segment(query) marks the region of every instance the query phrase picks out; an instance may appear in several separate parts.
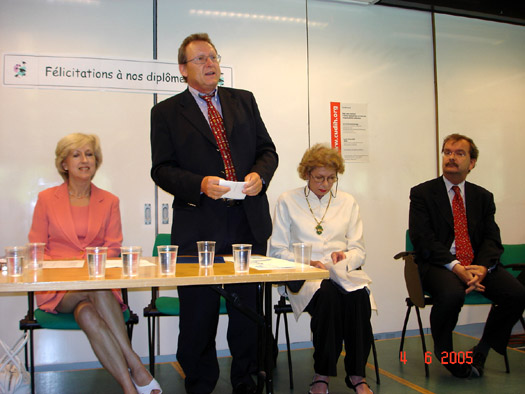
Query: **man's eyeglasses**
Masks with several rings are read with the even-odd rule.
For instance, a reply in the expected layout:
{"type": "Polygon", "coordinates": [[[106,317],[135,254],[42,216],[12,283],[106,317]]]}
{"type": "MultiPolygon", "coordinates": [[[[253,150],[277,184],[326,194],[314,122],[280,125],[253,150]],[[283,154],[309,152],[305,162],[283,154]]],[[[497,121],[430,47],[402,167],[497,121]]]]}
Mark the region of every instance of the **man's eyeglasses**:
{"type": "Polygon", "coordinates": [[[465,151],[461,150],[455,151],[447,150],[443,150],[443,156],[447,157],[451,157],[453,155],[460,158],[464,158],[468,155],[467,154],[465,151]]]}
{"type": "Polygon", "coordinates": [[[328,183],[333,183],[337,181],[339,177],[335,176],[327,176],[329,177],[315,175],[311,175],[313,179],[315,182],[320,184],[326,182],[324,181],[328,181],[328,183]]]}
{"type": "Polygon", "coordinates": [[[221,59],[221,56],[217,54],[218,55],[208,55],[210,56],[204,55],[200,55],[191,59],[187,60],[184,64],[186,64],[190,62],[192,62],[195,64],[205,64],[209,58],[213,63],[220,63],[221,59]]]}

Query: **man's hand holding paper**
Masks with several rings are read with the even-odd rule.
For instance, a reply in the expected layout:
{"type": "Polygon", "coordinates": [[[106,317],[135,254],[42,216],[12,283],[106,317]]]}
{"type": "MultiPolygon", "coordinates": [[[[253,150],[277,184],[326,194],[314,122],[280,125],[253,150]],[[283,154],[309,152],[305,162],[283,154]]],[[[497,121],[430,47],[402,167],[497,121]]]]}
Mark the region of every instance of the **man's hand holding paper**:
{"type": "Polygon", "coordinates": [[[247,195],[243,193],[243,189],[246,183],[247,182],[239,182],[229,181],[221,179],[219,182],[219,185],[224,187],[228,187],[231,189],[221,196],[221,198],[225,198],[239,200],[243,200],[246,196],[247,195]]]}

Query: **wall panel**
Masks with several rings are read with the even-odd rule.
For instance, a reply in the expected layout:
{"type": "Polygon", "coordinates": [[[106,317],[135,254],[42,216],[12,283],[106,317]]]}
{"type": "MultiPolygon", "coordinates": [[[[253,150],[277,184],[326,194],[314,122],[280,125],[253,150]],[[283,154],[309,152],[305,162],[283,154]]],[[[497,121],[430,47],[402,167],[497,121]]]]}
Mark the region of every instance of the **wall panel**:
{"type": "MultiPolygon", "coordinates": [[[[104,161],[94,180],[95,184],[117,195],[120,199],[125,244],[142,245],[149,255],[153,241],[153,226],[144,226],[143,207],[145,202],[154,203],[154,186],[149,176],[149,109],[153,102],[152,95],[95,91],[28,89],[9,88],[1,86],[0,99],[2,111],[0,118],[0,215],[0,247],[26,243],[38,192],[62,182],[54,166],[54,152],[57,141],[70,132],[96,133],[100,136],[104,161]]],[[[136,1],[57,2],[35,0],[3,1],[0,5],[0,47],[3,53],[100,57],[131,59],[152,59],[152,2],[136,1]]],[[[43,330],[37,333],[36,364],[41,364],[96,360],[83,333],[43,330]]],[[[1,295],[2,312],[6,307],[15,319],[5,320],[1,331],[5,341],[12,342],[18,335],[18,318],[22,317],[27,307],[26,296],[13,297],[1,295]]],[[[148,299],[148,292],[144,291],[140,301],[135,304],[138,312],[148,299]]],[[[141,340],[135,348],[142,354],[147,354],[147,343],[141,340]]],[[[142,323],[135,335],[146,338],[146,325],[142,323]]],[[[133,292],[132,300],[140,293],[133,292]]]]}
{"type": "Polygon", "coordinates": [[[525,186],[519,179],[519,171],[525,167],[523,155],[525,144],[522,133],[525,125],[525,27],[471,19],[441,15],[436,18],[437,38],[438,78],[440,117],[440,138],[456,131],[473,137],[480,151],[478,162],[468,179],[479,184],[494,193],[497,207],[497,220],[500,226],[504,243],[523,243],[525,239],[525,229],[522,224],[525,220],[525,186]]]}
{"type": "Polygon", "coordinates": [[[430,18],[428,13],[402,10],[384,7],[360,6],[326,3],[312,0],[308,2],[310,20],[326,24],[324,29],[309,28],[311,143],[330,142],[330,101],[345,103],[362,103],[368,105],[369,163],[346,163],[346,171],[340,178],[339,187],[355,196],[360,206],[364,225],[367,260],[364,268],[373,280],[372,288],[379,310],[373,319],[374,332],[395,331],[402,329],[402,318],[400,312],[406,292],[402,272],[402,263],[393,260],[392,256],[404,248],[405,231],[408,225],[408,196],[410,187],[422,180],[435,176],[435,166],[432,153],[435,145],[433,72],[430,18]]]}
{"type": "MultiPolygon", "coordinates": [[[[278,169],[269,187],[268,194],[272,208],[278,195],[299,182],[295,172],[297,157],[308,147],[307,121],[306,26],[304,2],[291,0],[281,1],[274,0],[262,2],[253,0],[247,1],[173,1],[161,0],[159,4],[158,40],[158,60],[177,62],[178,46],[188,34],[207,31],[222,57],[222,65],[233,68],[233,87],[250,90],[254,93],[264,122],[276,145],[280,160],[278,169]]],[[[310,341],[309,320],[306,315],[293,332],[293,341],[310,341]]],[[[225,325],[219,328],[217,338],[218,349],[226,348],[225,325]]],[[[171,204],[172,196],[160,191],[159,202],[171,204]]],[[[161,348],[161,354],[170,354],[171,349],[161,348]]],[[[171,341],[168,336],[162,335],[161,342],[171,341]]],[[[159,96],[160,102],[168,96],[159,96]]],[[[284,342],[284,334],[279,336],[284,342]]],[[[173,337],[173,332],[166,334],[173,337]]]]}

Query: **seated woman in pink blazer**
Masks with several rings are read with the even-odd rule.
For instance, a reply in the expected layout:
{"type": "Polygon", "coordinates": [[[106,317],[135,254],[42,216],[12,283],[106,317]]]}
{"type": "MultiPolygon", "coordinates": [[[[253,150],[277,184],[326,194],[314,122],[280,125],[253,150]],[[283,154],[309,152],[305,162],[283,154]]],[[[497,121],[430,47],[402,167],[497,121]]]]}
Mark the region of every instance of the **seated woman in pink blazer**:
{"type": "MultiPolygon", "coordinates": [[[[119,256],[122,239],[122,232],[118,197],[95,186],[91,181],[102,162],[102,155],[98,136],[75,133],[66,136],[58,142],[55,152],[55,166],[65,182],[59,186],[50,188],[39,193],[28,238],[30,242],[45,242],[45,259],[83,259],[86,246],[108,246],[108,257],[115,257],[119,256]]],[[[118,290],[90,290],[88,291],[53,291],[37,293],[37,305],[44,311],[54,313],[73,313],[78,324],[87,336],[95,353],[102,364],[121,385],[125,393],[158,394],[162,392],[160,386],[143,365],[139,357],[133,350],[126,332],[122,311],[126,309],[118,290]]]]}

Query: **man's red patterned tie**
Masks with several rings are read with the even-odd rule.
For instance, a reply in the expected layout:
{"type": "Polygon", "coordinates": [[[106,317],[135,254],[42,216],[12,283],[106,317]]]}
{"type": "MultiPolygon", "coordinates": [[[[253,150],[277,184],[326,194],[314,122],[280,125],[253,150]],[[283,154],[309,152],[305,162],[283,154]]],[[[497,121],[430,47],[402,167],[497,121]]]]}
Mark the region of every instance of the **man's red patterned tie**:
{"type": "Polygon", "coordinates": [[[208,108],[208,113],[209,123],[217,143],[224,163],[226,179],[230,181],[236,181],[237,179],[234,166],[232,161],[230,147],[226,135],[223,119],[212,103],[213,94],[211,95],[199,95],[206,101],[208,108]]]}
{"type": "Polygon", "coordinates": [[[454,222],[455,241],[456,251],[456,258],[460,261],[461,265],[466,266],[470,265],[472,263],[474,256],[469,236],[465,208],[461,194],[458,186],[453,186],[452,188],[455,193],[452,203],[454,222]]]}

